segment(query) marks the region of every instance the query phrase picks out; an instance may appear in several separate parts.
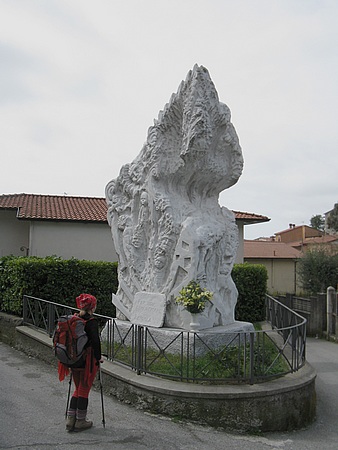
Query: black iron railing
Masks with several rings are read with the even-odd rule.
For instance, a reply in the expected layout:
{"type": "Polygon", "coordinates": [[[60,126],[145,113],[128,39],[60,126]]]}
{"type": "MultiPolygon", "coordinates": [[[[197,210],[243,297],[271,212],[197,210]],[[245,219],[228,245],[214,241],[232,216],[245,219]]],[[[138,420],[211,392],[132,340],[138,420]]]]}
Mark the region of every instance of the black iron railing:
{"type": "MultiPolygon", "coordinates": [[[[148,374],[173,380],[189,382],[221,384],[226,383],[254,383],[264,381],[296,371],[305,364],[306,320],[270,296],[266,296],[266,304],[267,322],[271,324],[271,329],[264,329],[257,331],[224,333],[218,344],[211,340],[209,333],[159,329],[138,325],[101,315],[95,314],[100,324],[103,353],[112,361],[122,364],[137,372],[137,374],[148,374]]],[[[56,321],[61,315],[75,313],[78,309],[28,296],[24,296],[23,306],[24,316],[24,324],[40,328],[52,337],[56,321]]]]}
{"type": "Polygon", "coordinates": [[[279,341],[280,350],[288,354],[287,360],[290,367],[291,371],[296,371],[304,365],[306,352],[306,319],[291,309],[281,303],[269,295],[266,295],[266,319],[270,324],[273,330],[277,332],[281,339],[279,341]]]}
{"type": "MultiPolygon", "coordinates": [[[[51,337],[52,337],[58,318],[63,315],[73,314],[80,311],[78,309],[70,306],[53,302],[30,296],[23,296],[23,324],[32,326],[46,332],[51,337]]],[[[96,314],[95,315],[99,322],[100,328],[102,329],[108,321],[112,320],[110,317],[102,315],[96,314]]]]}

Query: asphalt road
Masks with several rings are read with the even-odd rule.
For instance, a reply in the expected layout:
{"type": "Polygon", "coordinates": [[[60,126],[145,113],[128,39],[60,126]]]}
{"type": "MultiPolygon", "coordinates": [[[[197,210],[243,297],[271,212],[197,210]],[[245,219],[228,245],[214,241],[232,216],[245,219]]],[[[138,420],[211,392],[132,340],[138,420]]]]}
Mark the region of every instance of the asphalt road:
{"type": "Polygon", "coordinates": [[[78,433],[70,433],[65,431],[64,413],[67,399],[68,382],[59,383],[55,369],[0,342],[0,449],[59,450],[99,449],[134,450],[138,449],[161,450],[278,450],[325,450],[338,449],[338,345],[323,340],[307,339],[307,359],[315,368],[318,374],[316,382],[317,400],[317,421],[307,429],[289,433],[274,433],[255,436],[233,434],[194,424],[177,422],[165,417],[152,415],[120,402],[112,397],[104,396],[106,428],[101,425],[101,397],[98,391],[91,391],[88,417],[94,421],[94,428],[78,433]]]}

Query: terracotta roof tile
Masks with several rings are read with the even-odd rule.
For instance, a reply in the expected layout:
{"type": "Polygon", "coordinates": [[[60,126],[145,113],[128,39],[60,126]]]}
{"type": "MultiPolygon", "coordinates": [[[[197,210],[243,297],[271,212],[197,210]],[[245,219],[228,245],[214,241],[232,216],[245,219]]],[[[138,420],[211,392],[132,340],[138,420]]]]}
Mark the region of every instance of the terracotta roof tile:
{"type": "Polygon", "coordinates": [[[326,235],[315,237],[313,237],[305,238],[304,242],[306,243],[304,244],[320,244],[334,242],[338,240],[338,236],[336,235],[332,235],[326,234],[326,235]]]}
{"type": "Polygon", "coordinates": [[[18,219],[53,220],[103,222],[107,222],[107,206],[104,198],[86,197],[58,196],[30,194],[15,194],[11,195],[0,195],[0,209],[17,209],[17,215],[18,219]]]}
{"type": "MultiPolygon", "coordinates": [[[[16,194],[0,195],[0,209],[13,209],[18,210],[17,217],[20,219],[32,220],[30,219],[41,220],[55,220],[76,221],[107,222],[107,207],[105,198],[72,196],[59,196],[51,195],[29,194],[22,193],[16,194]]],[[[252,213],[234,211],[236,220],[240,220],[247,224],[269,221],[268,217],[252,213]]]]}
{"type": "Polygon", "coordinates": [[[288,244],[293,246],[294,247],[300,247],[304,245],[318,245],[323,244],[336,243],[338,240],[338,236],[336,235],[332,235],[326,234],[326,235],[314,237],[308,237],[302,240],[293,241],[288,243],[288,244]]]}
{"type": "Polygon", "coordinates": [[[270,221],[270,218],[266,216],[260,215],[253,213],[243,212],[237,211],[233,211],[235,214],[236,220],[240,220],[244,222],[246,224],[252,224],[262,222],[266,222],[270,221]]]}
{"type": "Polygon", "coordinates": [[[290,245],[282,242],[267,241],[249,240],[244,240],[244,258],[261,258],[272,259],[270,258],[279,259],[293,259],[301,257],[301,252],[290,245]]]}
{"type": "Polygon", "coordinates": [[[312,235],[321,235],[325,232],[316,229],[310,226],[306,225],[295,225],[279,232],[275,233],[276,237],[277,235],[288,234],[294,232],[294,230],[304,230],[305,235],[308,236],[309,234],[312,235]]]}

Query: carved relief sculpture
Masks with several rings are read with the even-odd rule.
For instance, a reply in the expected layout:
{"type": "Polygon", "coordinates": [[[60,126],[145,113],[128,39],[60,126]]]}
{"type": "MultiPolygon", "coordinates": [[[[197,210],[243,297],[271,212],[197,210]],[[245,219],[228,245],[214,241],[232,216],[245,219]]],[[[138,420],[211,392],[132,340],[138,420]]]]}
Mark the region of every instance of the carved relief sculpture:
{"type": "Polygon", "coordinates": [[[234,323],[234,310],[237,299],[237,290],[231,278],[231,272],[238,247],[238,232],[233,213],[218,203],[219,193],[236,183],[242,172],[243,160],[238,138],[230,119],[230,112],[227,106],[218,100],[218,95],[206,68],[196,65],[183,82],[148,131],[147,141],[134,161],[123,166],[118,177],[106,186],[106,196],[108,207],[108,219],[119,260],[118,268],[119,286],[114,302],[117,307],[117,318],[130,319],[135,294],[140,291],[165,294],[166,310],[164,326],[186,329],[191,319],[190,314],[174,301],[180,290],[192,280],[196,280],[200,285],[213,293],[213,300],[204,310],[199,320],[202,328],[207,328],[234,323]]]}

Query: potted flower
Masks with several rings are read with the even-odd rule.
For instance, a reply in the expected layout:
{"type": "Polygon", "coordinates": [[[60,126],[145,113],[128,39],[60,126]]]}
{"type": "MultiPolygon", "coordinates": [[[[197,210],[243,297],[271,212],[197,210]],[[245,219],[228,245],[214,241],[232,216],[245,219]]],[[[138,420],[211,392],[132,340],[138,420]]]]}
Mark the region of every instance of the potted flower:
{"type": "MultiPolygon", "coordinates": [[[[176,304],[182,305],[185,309],[193,315],[200,313],[204,310],[208,301],[212,302],[211,301],[213,293],[200,286],[196,281],[192,280],[179,292],[179,296],[175,300],[176,304]]],[[[198,329],[199,324],[195,318],[190,325],[193,330],[198,329]]]]}

